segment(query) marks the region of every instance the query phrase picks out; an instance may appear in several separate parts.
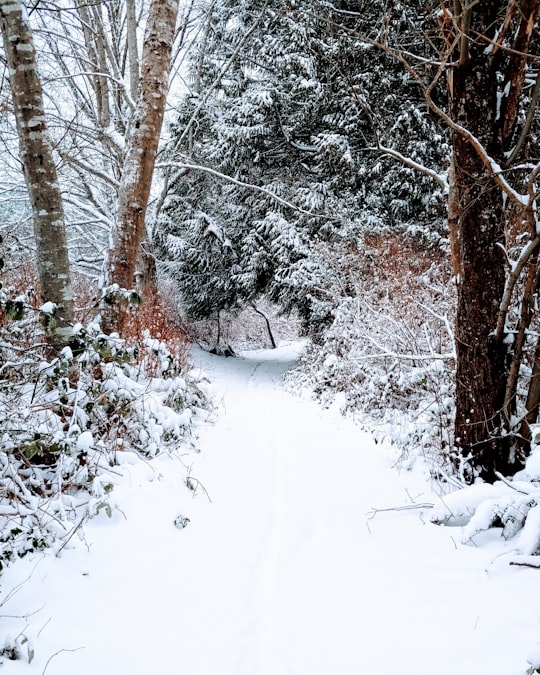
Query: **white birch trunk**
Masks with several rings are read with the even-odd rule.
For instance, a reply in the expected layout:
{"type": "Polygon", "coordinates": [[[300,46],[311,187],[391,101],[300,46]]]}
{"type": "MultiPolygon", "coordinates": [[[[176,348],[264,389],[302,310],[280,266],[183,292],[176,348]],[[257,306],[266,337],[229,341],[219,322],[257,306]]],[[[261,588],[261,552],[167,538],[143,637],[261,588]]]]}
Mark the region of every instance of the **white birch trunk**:
{"type": "Polygon", "coordinates": [[[71,334],[71,325],[73,321],[73,304],[63,205],[51,144],[45,118],[41,81],[37,69],[35,49],[27,12],[23,2],[12,0],[0,0],[0,23],[7,60],[22,163],[32,209],[36,244],[38,272],[43,300],[57,304],[56,320],[51,323],[49,337],[52,344],[60,346],[65,344],[71,334]]]}

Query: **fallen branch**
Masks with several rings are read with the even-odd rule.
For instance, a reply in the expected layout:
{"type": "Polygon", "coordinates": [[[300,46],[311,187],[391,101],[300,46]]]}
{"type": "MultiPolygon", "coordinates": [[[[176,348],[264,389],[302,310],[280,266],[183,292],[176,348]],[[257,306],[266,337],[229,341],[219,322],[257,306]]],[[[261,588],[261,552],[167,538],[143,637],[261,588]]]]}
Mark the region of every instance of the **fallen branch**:
{"type": "Polygon", "coordinates": [[[431,503],[425,502],[427,503],[404,505],[393,507],[378,509],[373,508],[366,514],[370,520],[374,518],[378,513],[396,511],[412,510],[425,508],[426,509],[430,509],[435,506],[431,503]]]}

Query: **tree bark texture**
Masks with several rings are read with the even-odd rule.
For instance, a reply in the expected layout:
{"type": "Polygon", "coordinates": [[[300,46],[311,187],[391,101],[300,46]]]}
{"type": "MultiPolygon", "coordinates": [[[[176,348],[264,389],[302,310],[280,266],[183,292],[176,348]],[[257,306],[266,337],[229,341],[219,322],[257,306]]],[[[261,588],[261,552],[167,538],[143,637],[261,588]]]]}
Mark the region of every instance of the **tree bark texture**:
{"type": "MultiPolygon", "coordinates": [[[[135,282],[134,278],[140,242],[145,234],[145,220],[155,162],[165,109],[172,48],[174,39],[178,8],[178,0],[153,0],[150,6],[143,46],[140,81],[136,108],[131,126],[119,193],[116,221],[111,233],[106,270],[106,288],[132,289],[135,282]]],[[[121,332],[126,317],[126,306],[109,291],[102,304],[102,327],[107,332],[115,331],[121,332]]]]}
{"type": "Polygon", "coordinates": [[[139,61],[137,41],[137,25],[135,0],[126,0],[126,17],[127,39],[127,46],[129,62],[129,69],[130,91],[131,97],[135,100],[137,95],[137,91],[139,82],[139,61]]]}
{"type": "Polygon", "coordinates": [[[38,272],[43,300],[57,304],[57,315],[50,327],[50,339],[52,344],[64,345],[69,338],[73,316],[73,304],[63,204],[45,116],[41,83],[38,72],[32,33],[24,3],[11,0],[0,0],[0,22],[7,61],[20,149],[20,155],[32,209],[36,247],[38,272]]]}
{"type": "MultiPolygon", "coordinates": [[[[494,171],[480,155],[466,135],[453,129],[453,168],[451,192],[457,201],[459,256],[458,296],[456,320],[456,347],[457,357],[455,443],[459,455],[457,462],[467,467],[469,481],[478,475],[487,480],[494,480],[496,471],[511,475],[521,467],[510,433],[510,414],[508,380],[511,356],[504,340],[496,337],[496,327],[505,285],[504,249],[506,244],[503,194],[494,177],[494,171]]],[[[502,166],[511,144],[518,115],[530,38],[538,9],[538,0],[525,0],[509,4],[504,0],[480,0],[475,3],[455,3],[462,13],[457,17],[461,31],[461,39],[455,53],[450,108],[451,119],[475,137],[495,163],[502,166]],[[502,48],[501,32],[514,30],[516,17],[519,22],[513,46],[517,54],[502,48]]]]}

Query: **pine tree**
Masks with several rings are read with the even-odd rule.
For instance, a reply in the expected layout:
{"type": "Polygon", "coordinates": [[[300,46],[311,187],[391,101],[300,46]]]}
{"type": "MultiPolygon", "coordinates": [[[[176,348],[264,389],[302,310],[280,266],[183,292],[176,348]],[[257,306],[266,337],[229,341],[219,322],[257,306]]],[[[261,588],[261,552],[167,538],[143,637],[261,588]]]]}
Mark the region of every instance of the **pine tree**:
{"type": "MultiPolygon", "coordinates": [[[[172,181],[156,232],[166,271],[177,281],[188,311],[200,317],[253,300],[263,293],[287,310],[298,309],[307,329],[317,331],[329,321],[338,298],[351,292],[339,261],[349,246],[361,249],[365,232],[412,228],[431,235],[433,222],[438,221],[434,239],[441,240],[443,202],[439,186],[385,155],[378,146],[388,146],[421,162],[441,167],[447,152],[446,140],[440,132],[432,144],[416,140],[433,131],[434,122],[413,83],[398,64],[379,49],[361,39],[361,33],[380,25],[386,10],[366,2],[355,3],[354,10],[338,11],[314,0],[307,8],[285,0],[268,5],[246,0],[241,3],[222,2],[208,17],[199,52],[192,63],[193,94],[186,99],[173,132],[170,160],[208,167],[237,181],[265,188],[264,193],[194,170],[180,170],[172,181]],[[268,191],[301,209],[290,209],[268,196],[268,191]]],[[[418,29],[414,12],[400,4],[389,19],[392,30],[403,36],[418,29]]]]}

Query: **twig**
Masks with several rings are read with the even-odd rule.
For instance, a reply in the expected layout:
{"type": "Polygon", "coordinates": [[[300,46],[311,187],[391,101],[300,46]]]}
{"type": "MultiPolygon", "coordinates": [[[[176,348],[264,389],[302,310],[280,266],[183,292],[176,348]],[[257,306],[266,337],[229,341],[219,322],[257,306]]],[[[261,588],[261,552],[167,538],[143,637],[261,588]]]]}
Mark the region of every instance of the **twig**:
{"type": "Polygon", "coordinates": [[[58,550],[55,557],[59,557],[62,551],[67,545],[75,534],[81,527],[87,518],[87,514],[85,513],[80,520],[78,524],[74,528],[60,548],[58,550]]]}
{"type": "Polygon", "coordinates": [[[72,649],[68,649],[64,648],[59,650],[53,654],[49,658],[41,675],[45,675],[45,673],[52,659],[58,655],[63,652],[76,652],[81,650],[85,648],[84,646],[72,649]]]}
{"type": "Polygon", "coordinates": [[[427,503],[404,505],[393,507],[378,509],[373,508],[366,514],[370,520],[374,518],[378,513],[396,511],[411,510],[420,509],[424,508],[429,509],[434,507],[434,504],[426,502],[427,503]]]}
{"type": "Polygon", "coordinates": [[[32,577],[37,567],[41,561],[41,559],[36,562],[36,563],[28,576],[10,590],[0,603],[0,607],[5,606],[12,598],[32,577]]]}
{"type": "Polygon", "coordinates": [[[532,491],[530,492],[525,491],[520,489],[516,487],[509,481],[500,473],[497,471],[494,472],[497,478],[506,485],[513,490],[521,494],[528,495],[532,494],[532,491]]]}
{"type": "Polygon", "coordinates": [[[27,618],[35,615],[42,611],[46,605],[42,605],[39,609],[33,610],[33,611],[23,615],[0,614],[0,618],[5,619],[5,618],[18,619],[27,619],[27,618]]]}
{"type": "Polygon", "coordinates": [[[540,569],[540,562],[537,564],[522,562],[514,561],[512,561],[508,564],[511,566],[515,566],[526,567],[536,569],[540,569]]]}
{"type": "Polygon", "coordinates": [[[45,623],[40,629],[36,636],[39,640],[39,638],[42,632],[47,626],[50,622],[51,621],[51,617],[49,617],[45,623]]]}
{"type": "Polygon", "coordinates": [[[186,486],[194,493],[193,496],[195,496],[197,489],[200,487],[206,495],[210,503],[212,503],[212,500],[208,492],[202,483],[198,479],[191,476],[186,477],[186,486]]]}

